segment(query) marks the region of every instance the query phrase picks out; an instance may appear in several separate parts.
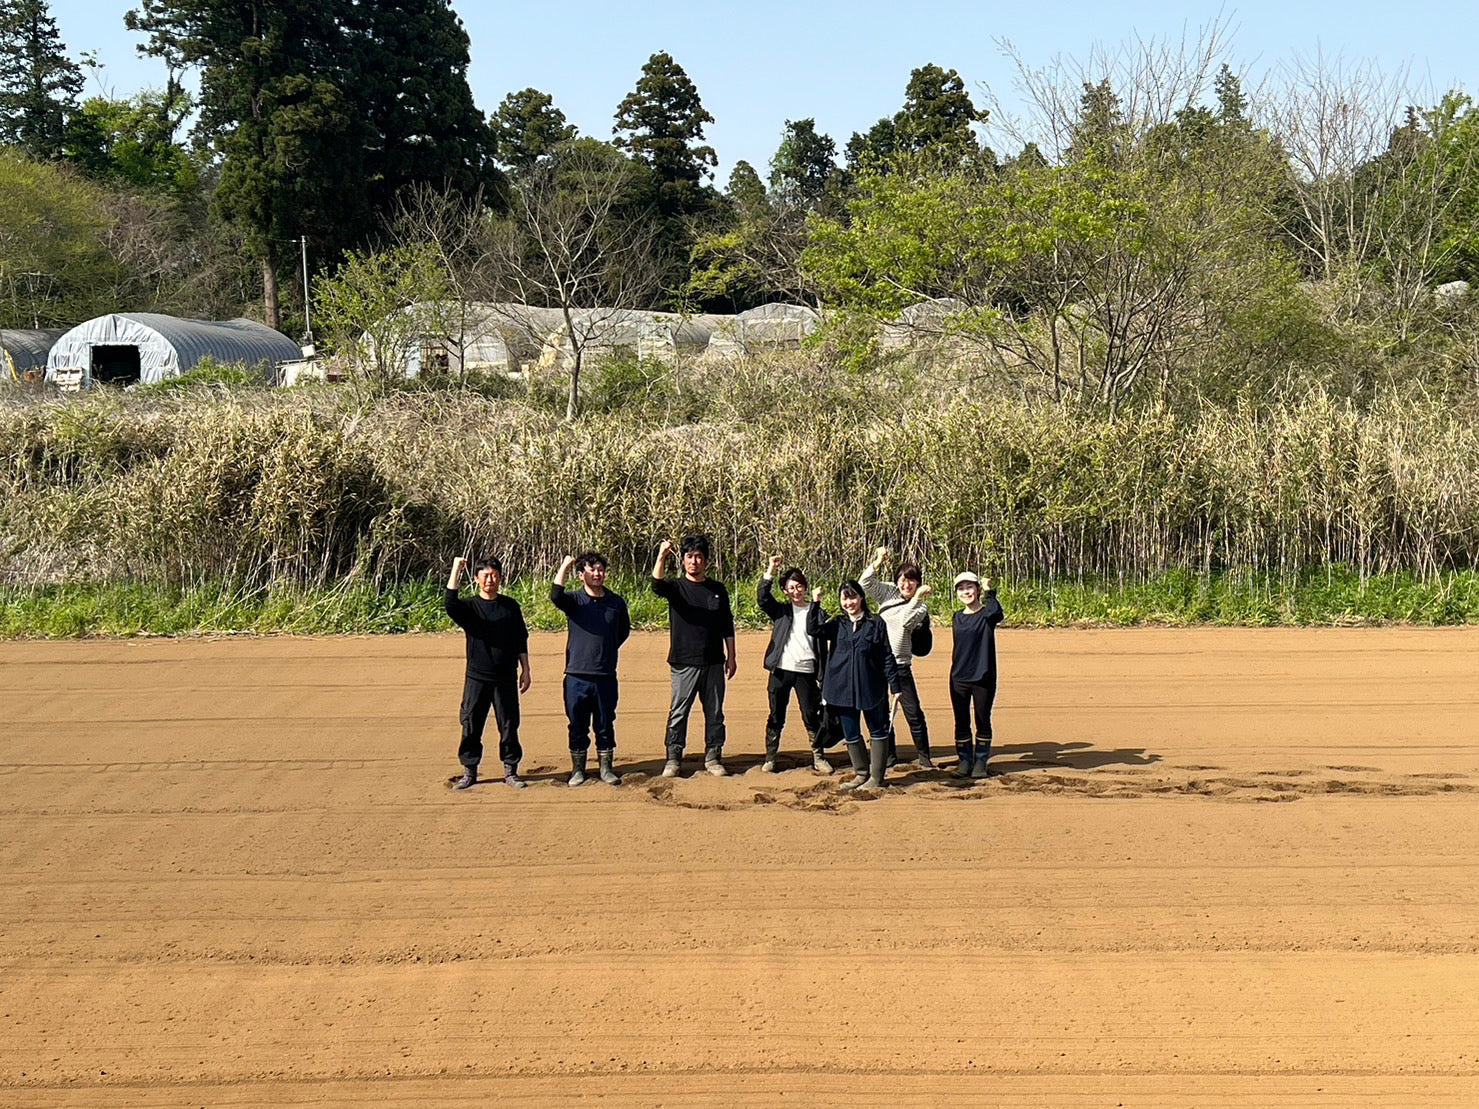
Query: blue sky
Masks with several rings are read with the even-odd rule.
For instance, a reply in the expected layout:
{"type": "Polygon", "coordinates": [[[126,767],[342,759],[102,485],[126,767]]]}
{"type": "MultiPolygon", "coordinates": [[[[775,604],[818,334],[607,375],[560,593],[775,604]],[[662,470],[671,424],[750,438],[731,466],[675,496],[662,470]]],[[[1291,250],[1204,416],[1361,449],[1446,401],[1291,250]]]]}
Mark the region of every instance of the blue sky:
{"type": "MultiPolygon", "coordinates": [[[[1409,0],[1403,4],[1355,2],[1133,3],[1063,0],[1044,6],[946,0],[933,3],[784,3],[756,0],[746,4],[566,2],[548,5],[453,1],[472,39],[469,80],[480,109],[491,112],[507,92],[532,86],[547,92],[583,134],[609,139],[615,106],[635,83],[649,54],[665,49],[687,70],[715,122],[706,132],[721,161],[716,180],[722,186],[736,159],[750,160],[764,176],[786,120],[810,117],[842,147],[850,135],[899,109],[910,70],[927,62],[960,71],[979,106],[984,85],[1004,104],[1013,104],[1015,67],[997,42],[1006,38],[1029,66],[1048,66],[1056,56],[1085,60],[1097,47],[1111,50],[1137,40],[1193,40],[1214,21],[1224,29],[1229,62],[1253,84],[1267,71],[1301,56],[1374,63],[1390,74],[1406,68],[1413,83],[1438,95],[1452,87],[1479,90],[1479,4],[1449,0],[1409,0]]],[[[50,0],[70,55],[92,50],[106,66],[103,80],[115,96],[163,81],[159,63],[134,57],[139,38],[122,27],[129,0],[50,0]]]]}

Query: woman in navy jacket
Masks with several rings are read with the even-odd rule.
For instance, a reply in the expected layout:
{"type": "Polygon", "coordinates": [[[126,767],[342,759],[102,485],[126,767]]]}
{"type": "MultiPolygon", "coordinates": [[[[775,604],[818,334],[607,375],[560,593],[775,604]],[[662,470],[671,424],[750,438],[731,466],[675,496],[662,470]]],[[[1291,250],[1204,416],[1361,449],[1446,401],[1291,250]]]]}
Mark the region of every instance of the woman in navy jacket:
{"type": "MultiPolygon", "coordinates": [[[[850,579],[842,584],[838,596],[843,613],[828,619],[819,603],[814,603],[808,615],[808,633],[829,647],[821,695],[838,716],[856,778],[842,787],[845,791],[865,786],[882,788],[888,749],[887,739],[892,698],[899,692],[897,672],[884,621],[870,614],[862,586],[850,579]],[[861,724],[867,723],[871,750],[865,755],[861,724]]],[[[821,588],[813,591],[814,602],[820,602],[821,588]]]]}

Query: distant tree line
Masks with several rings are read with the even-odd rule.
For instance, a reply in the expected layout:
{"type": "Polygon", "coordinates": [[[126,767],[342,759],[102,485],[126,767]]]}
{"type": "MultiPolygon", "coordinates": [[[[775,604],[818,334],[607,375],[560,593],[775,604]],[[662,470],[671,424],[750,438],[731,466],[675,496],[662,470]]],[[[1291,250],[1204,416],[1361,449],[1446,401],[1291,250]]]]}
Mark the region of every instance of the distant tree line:
{"type": "MultiPolygon", "coordinates": [[[[1479,391],[1479,308],[1458,282],[1479,282],[1479,117],[1469,96],[1453,91],[1424,104],[1402,83],[1363,66],[1292,65],[1252,90],[1228,59],[1216,26],[1193,43],[1032,67],[1016,59],[1027,103],[1017,119],[971,95],[958,71],[927,63],[911,72],[899,110],[839,144],[807,117],[785,121],[768,167],[738,162],[720,190],[704,128],[714,122],[691,79],[668,53],[653,54],[615,110],[609,139],[579,135],[547,92],[513,91],[485,116],[468,88],[469,38],[448,0],[147,0],[123,17],[162,66],[162,86],[122,99],[83,95],[88,59],[69,59],[44,0],[0,0],[0,323],[64,324],[113,307],[225,316],[249,310],[290,333],[302,327],[296,243],[305,237],[342,337],[362,323],[343,304],[384,311],[386,296],[349,295],[356,281],[392,285],[389,302],[510,300],[573,313],[600,306],[729,312],[781,300],[823,309],[821,355],[864,368],[889,355],[885,335],[912,328],[963,381],[1043,403],[1081,403],[1112,414],[1127,405],[1265,402],[1315,385],[1358,400],[1390,385],[1471,400],[1479,391]]],[[[577,413],[578,342],[566,414],[577,413]]]]}

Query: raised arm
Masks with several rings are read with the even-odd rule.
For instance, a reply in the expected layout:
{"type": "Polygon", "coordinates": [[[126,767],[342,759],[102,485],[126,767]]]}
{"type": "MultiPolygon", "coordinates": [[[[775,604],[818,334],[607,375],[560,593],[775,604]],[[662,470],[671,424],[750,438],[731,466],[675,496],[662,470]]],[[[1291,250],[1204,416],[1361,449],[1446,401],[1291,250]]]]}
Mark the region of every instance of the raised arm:
{"type": "Polygon", "coordinates": [[[905,614],[904,626],[905,630],[911,632],[925,624],[928,619],[928,609],[924,600],[932,591],[930,586],[926,584],[921,584],[916,591],[913,599],[902,607],[905,614]]]}
{"type": "Polygon", "coordinates": [[[458,591],[461,579],[467,567],[467,558],[458,555],[453,561],[446,587],[444,598],[444,609],[449,617],[460,627],[467,628],[469,619],[467,602],[461,598],[458,591]]]}
{"type": "Polygon", "coordinates": [[[786,604],[778,600],[773,593],[774,578],[780,567],[782,560],[780,556],[771,556],[768,561],[768,568],[757,584],[757,604],[766,615],[773,620],[777,619],[786,612],[786,604]]]}
{"type": "Polygon", "coordinates": [[[655,580],[663,580],[665,576],[667,560],[673,548],[671,540],[664,539],[660,544],[652,570],[651,576],[655,580]]]}
{"type": "Polygon", "coordinates": [[[574,601],[568,596],[565,587],[569,572],[575,562],[573,556],[566,556],[555,573],[549,592],[549,599],[554,606],[568,615],[575,607],[574,601]]]}
{"type": "Polygon", "coordinates": [[[460,583],[468,564],[468,560],[462,556],[456,556],[452,563],[446,588],[454,591],[460,589],[460,583]]]}
{"type": "Polygon", "coordinates": [[[829,618],[820,603],[822,592],[821,587],[815,587],[812,596],[813,603],[808,610],[807,623],[807,634],[812,638],[830,645],[836,641],[838,617],[829,618]]]}
{"type": "Polygon", "coordinates": [[[983,583],[985,593],[983,606],[986,612],[986,619],[989,625],[993,627],[1000,624],[1004,618],[1004,613],[990,579],[986,579],[983,583]]]}
{"type": "Polygon", "coordinates": [[[880,574],[888,554],[887,547],[880,547],[876,549],[874,560],[862,570],[858,581],[871,601],[877,604],[898,599],[901,595],[895,585],[881,579],[880,574]]]}

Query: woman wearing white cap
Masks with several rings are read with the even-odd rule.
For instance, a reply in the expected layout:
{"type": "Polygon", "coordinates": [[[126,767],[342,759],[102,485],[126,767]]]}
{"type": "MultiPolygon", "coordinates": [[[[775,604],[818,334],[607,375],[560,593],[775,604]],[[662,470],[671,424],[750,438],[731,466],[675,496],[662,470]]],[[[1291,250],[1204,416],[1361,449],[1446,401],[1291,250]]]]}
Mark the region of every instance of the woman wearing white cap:
{"type": "Polygon", "coordinates": [[[1005,615],[988,580],[984,583],[974,572],[966,571],[957,575],[954,582],[957,597],[965,607],[952,618],[953,643],[950,678],[950,695],[954,715],[956,748],[959,759],[952,776],[960,778],[986,778],[992,737],[991,712],[997,685],[997,669],[994,631],[1005,615]],[[975,715],[974,742],[971,727],[972,707],[975,715]]]}

